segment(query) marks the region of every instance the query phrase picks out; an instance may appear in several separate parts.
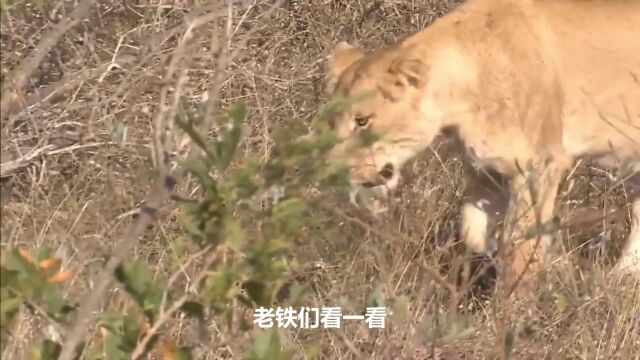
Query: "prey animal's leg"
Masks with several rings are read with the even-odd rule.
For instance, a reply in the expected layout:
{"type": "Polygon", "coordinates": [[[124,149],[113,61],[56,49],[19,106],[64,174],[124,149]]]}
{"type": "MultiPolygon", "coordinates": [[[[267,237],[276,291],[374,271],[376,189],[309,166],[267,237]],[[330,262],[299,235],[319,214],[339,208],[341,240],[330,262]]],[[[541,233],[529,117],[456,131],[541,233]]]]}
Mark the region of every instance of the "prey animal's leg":
{"type": "Polygon", "coordinates": [[[504,177],[490,170],[481,169],[477,170],[467,171],[464,193],[463,195],[461,236],[468,250],[474,253],[487,255],[491,255],[497,248],[496,230],[497,226],[503,218],[508,204],[508,190],[506,181],[504,177]]]}

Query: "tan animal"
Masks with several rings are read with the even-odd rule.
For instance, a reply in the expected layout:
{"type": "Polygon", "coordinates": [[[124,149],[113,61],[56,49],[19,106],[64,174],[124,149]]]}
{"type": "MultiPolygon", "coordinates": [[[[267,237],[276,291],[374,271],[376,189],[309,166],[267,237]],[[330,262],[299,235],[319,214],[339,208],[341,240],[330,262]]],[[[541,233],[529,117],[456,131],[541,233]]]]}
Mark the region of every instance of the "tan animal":
{"type": "MultiPolygon", "coordinates": [[[[337,45],[330,59],[327,90],[339,96],[369,95],[345,109],[330,122],[342,141],[330,155],[333,160],[345,162],[349,166],[353,187],[396,188],[400,179],[400,169],[409,160],[432,144],[437,134],[456,135],[478,168],[493,169],[510,180],[508,188],[511,201],[507,211],[508,219],[520,219],[513,237],[519,244],[514,254],[511,274],[519,275],[528,268],[534,270],[544,263],[545,250],[550,240],[549,232],[525,241],[525,232],[532,225],[550,223],[554,218],[554,204],[559,184],[578,158],[593,158],[605,167],[621,169],[625,165],[638,175],[640,171],[640,0],[469,0],[423,30],[386,48],[368,52],[343,42],[337,45]],[[360,135],[368,128],[382,137],[366,147],[354,147],[360,135]],[[533,190],[525,179],[532,175],[533,190]],[[536,211],[530,211],[534,202],[536,211]]],[[[479,253],[490,251],[493,245],[488,239],[489,208],[496,199],[481,195],[479,176],[467,179],[466,191],[469,196],[463,207],[463,237],[468,248],[479,253]]],[[[636,181],[632,229],[615,269],[640,275],[640,182],[636,181]]]]}

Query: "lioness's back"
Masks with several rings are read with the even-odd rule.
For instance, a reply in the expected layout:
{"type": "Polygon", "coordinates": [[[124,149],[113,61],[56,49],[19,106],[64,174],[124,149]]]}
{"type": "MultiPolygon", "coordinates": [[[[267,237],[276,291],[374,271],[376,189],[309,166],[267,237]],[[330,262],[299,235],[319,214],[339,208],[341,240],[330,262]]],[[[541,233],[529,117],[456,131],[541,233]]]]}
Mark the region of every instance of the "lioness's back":
{"type": "Polygon", "coordinates": [[[535,10],[541,14],[552,32],[554,57],[560,67],[558,75],[562,82],[565,96],[565,123],[564,142],[568,150],[575,155],[590,152],[596,153],[609,151],[612,143],[626,156],[640,156],[640,59],[640,0],[538,0],[533,2],[535,10]]]}

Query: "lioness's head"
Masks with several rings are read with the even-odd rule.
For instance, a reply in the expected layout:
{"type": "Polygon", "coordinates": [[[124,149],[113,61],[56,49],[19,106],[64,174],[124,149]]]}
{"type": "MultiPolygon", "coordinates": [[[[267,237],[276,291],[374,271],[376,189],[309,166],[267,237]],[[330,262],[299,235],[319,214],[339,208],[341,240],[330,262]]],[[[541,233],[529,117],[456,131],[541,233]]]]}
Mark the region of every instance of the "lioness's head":
{"type": "Polygon", "coordinates": [[[329,122],[341,141],[334,149],[330,156],[332,160],[340,161],[349,167],[352,184],[356,187],[386,186],[389,190],[398,186],[400,169],[410,159],[429,146],[439,129],[439,125],[424,116],[430,104],[425,103],[426,80],[428,73],[428,65],[419,57],[418,52],[411,49],[401,49],[400,45],[368,53],[341,41],[330,58],[327,86],[329,92],[340,97],[366,96],[347,106],[329,122]],[[373,131],[377,140],[362,147],[356,146],[363,131],[373,131]]]}

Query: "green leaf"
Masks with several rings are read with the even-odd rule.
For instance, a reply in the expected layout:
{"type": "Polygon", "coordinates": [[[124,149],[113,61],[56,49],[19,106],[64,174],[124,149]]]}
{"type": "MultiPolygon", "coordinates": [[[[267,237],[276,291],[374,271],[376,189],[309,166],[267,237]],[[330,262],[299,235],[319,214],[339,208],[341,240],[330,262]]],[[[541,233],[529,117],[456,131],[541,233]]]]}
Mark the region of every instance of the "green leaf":
{"type": "Polygon", "coordinates": [[[225,124],[222,125],[221,130],[221,140],[217,145],[217,152],[218,156],[216,160],[216,165],[220,171],[224,170],[229,166],[235,155],[242,136],[242,123],[245,119],[247,114],[246,106],[242,103],[240,103],[227,112],[228,118],[225,124]]]}
{"type": "Polygon", "coordinates": [[[181,129],[187,133],[192,140],[198,147],[204,151],[208,158],[208,160],[213,161],[217,160],[218,155],[217,154],[214,145],[200,135],[193,125],[194,120],[192,114],[186,110],[183,100],[180,103],[180,108],[178,112],[179,118],[180,119],[176,119],[176,122],[181,129]]]}
{"type": "Polygon", "coordinates": [[[62,321],[66,315],[75,309],[73,306],[68,305],[62,296],[60,296],[52,284],[46,284],[49,285],[46,289],[43,289],[42,296],[42,300],[43,306],[48,315],[54,319],[58,321],[62,321]]]}
{"type": "Polygon", "coordinates": [[[0,328],[4,329],[13,318],[16,314],[22,305],[24,300],[18,295],[10,295],[8,291],[4,288],[0,290],[0,328]]]}
{"type": "Polygon", "coordinates": [[[45,274],[38,267],[21,256],[16,248],[7,254],[5,269],[7,270],[1,274],[4,276],[3,283],[3,287],[10,286],[21,292],[23,297],[28,300],[34,300],[40,297],[45,287],[49,289],[51,285],[47,283],[45,274]],[[8,283],[4,283],[4,280],[8,280],[8,283]]]}
{"type": "Polygon", "coordinates": [[[309,288],[308,285],[302,285],[295,283],[290,288],[290,292],[288,296],[288,302],[293,305],[301,305],[301,301],[302,301],[304,296],[309,292],[309,288]]]}
{"type": "Polygon", "coordinates": [[[296,198],[289,198],[291,199],[286,199],[280,202],[273,208],[272,213],[272,219],[277,220],[291,218],[296,218],[305,210],[305,206],[300,199],[296,198]]]}
{"type": "Polygon", "coordinates": [[[505,348],[505,359],[510,359],[514,345],[515,341],[515,335],[513,329],[510,329],[505,335],[504,343],[505,345],[504,350],[505,348]]]}
{"type": "Polygon", "coordinates": [[[568,306],[568,302],[565,296],[561,294],[557,294],[555,303],[556,307],[556,311],[559,313],[564,313],[568,306]]]}
{"type": "Polygon", "coordinates": [[[253,274],[259,279],[270,279],[279,278],[285,270],[286,267],[282,260],[282,257],[287,254],[291,247],[291,242],[278,238],[272,238],[257,244],[248,250],[246,259],[249,266],[251,266],[253,274]]]}
{"type": "Polygon", "coordinates": [[[318,177],[319,186],[322,188],[348,189],[350,185],[349,178],[349,170],[348,166],[340,165],[335,166],[331,165],[325,171],[321,173],[318,177]]]}
{"type": "Polygon", "coordinates": [[[322,354],[322,347],[321,345],[316,343],[306,347],[305,351],[306,355],[306,357],[310,359],[314,359],[319,358],[322,354]]]}
{"type": "Polygon", "coordinates": [[[372,145],[381,139],[381,134],[377,133],[370,129],[366,129],[363,131],[359,132],[357,146],[362,147],[368,147],[372,145]]]}
{"type": "Polygon", "coordinates": [[[263,176],[265,180],[267,187],[275,183],[280,183],[286,174],[286,167],[281,164],[277,162],[270,162],[264,166],[263,172],[263,176]]]}
{"type": "Polygon", "coordinates": [[[385,307],[384,286],[383,284],[379,284],[367,297],[365,303],[366,307],[385,307]]]}
{"type": "MultiPolygon", "coordinates": [[[[142,331],[140,324],[137,318],[134,314],[128,314],[123,318],[121,335],[122,337],[122,344],[127,351],[133,351],[137,345],[138,339],[140,338],[142,331]]],[[[146,352],[150,349],[155,341],[155,336],[147,345],[146,352]]]]}
{"type": "Polygon", "coordinates": [[[238,251],[242,251],[246,241],[245,233],[242,229],[238,220],[231,218],[226,218],[224,221],[224,232],[228,245],[234,250],[238,251]]]}
{"type": "Polygon", "coordinates": [[[215,191],[217,185],[216,180],[212,178],[209,174],[208,170],[203,161],[195,159],[184,160],[181,164],[186,171],[197,177],[203,187],[209,191],[215,191]]]}
{"type": "Polygon", "coordinates": [[[292,236],[298,233],[303,228],[303,213],[306,209],[304,204],[299,198],[289,198],[281,201],[272,208],[272,212],[269,222],[277,226],[280,232],[286,235],[292,236]]]}
{"type": "Polygon", "coordinates": [[[134,260],[135,261],[126,262],[122,264],[116,269],[115,274],[116,279],[124,285],[125,289],[142,309],[151,323],[155,322],[156,317],[162,298],[162,289],[154,280],[152,274],[146,265],[140,261],[134,260]]]}
{"type": "Polygon", "coordinates": [[[401,295],[396,297],[393,306],[393,315],[395,319],[399,322],[403,322],[407,319],[407,315],[409,306],[409,301],[406,295],[401,295]]]}
{"type": "Polygon", "coordinates": [[[366,99],[374,94],[372,92],[368,92],[359,95],[348,97],[335,96],[317,112],[316,116],[313,123],[324,121],[329,118],[333,117],[337,115],[344,110],[348,106],[366,99]]]}
{"type": "MultiPolygon", "coordinates": [[[[106,359],[122,360],[129,359],[131,354],[135,348],[141,332],[138,322],[133,314],[122,315],[112,311],[102,314],[100,322],[100,326],[107,330],[107,334],[104,340],[104,354],[107,356],[106,359]]],[[[153,344],[152,340],[147,347],[150,348],[153,344]]]]}
{"type": "Polygon", "coordinates": [[[204,310],[204,306],[200,303],[195,301],[186,301],[181,307],[181,309],[186,315],[194,317],[199,320],[204,320],[205,314],[204,310]]]}
{"type": "Polygon", "coordinates": [[[262,182],[259,176],[262,166],[259,159],[254,158],[245,160],[243,167],[236,170],[221,185],[219,190],[222,195],[223,193],[226,200],[233,201],[237,201],[251,198],[260,188],[260,182],[262,182]]]}
{"type": "Polygon", "coordinates": [[[3,288],[15,287],[17,282],[18,272],[19,271],[11,270],[9,269],[4,266],[0,266],[0,285],[3,288]]]}
{"type": "Polygon", "coordinates": [[[239,123],[245,120],[247,116],[248,110],[245,103],[239,103],[227,112],[228,116],[232,119],[237,123],[239,123]]]}
{"type": "Polygon", "coordinates": [[[30,360],[53,360],[58,359],[59,355],[61,351],[61,345],[46,338],[42,343],[39,348],[33,349],[32,350],[29,356],[30,360]]]}
{"type": "Polygon", "coordinates": [[[30,274],[37,273],[38,271],[37,267],[32,263],[28,261],[22,257],[17,249],[14,249],[7,254],[6,263],[5,265],[6,269],[14,271],[21,274],[30,274]]]}
{"type": "Polygon", "coordinates": [[[234,284],[235,278],[234,274],[231,270],[221,267],[217,272],[207,277],[202,290],[203,300],[207,305],[214,306],[217,310],[216,303],[222,300],[226,300],[230,290],[234,284]]]}
{"type": "Polygon", "coordinates": [[[272,295],[271,288],[267,286],[264,282],[253,280],[249,280],[244,283],[247,293],[252,300],[259,306],[269,306],[272,300],[272,295]]]}
{"type": "Polygon", "coordinates": [[[196,222],[191,219],[187,217],[181,217],[181,221],[183,229],[189,234],[196,243],[201,244],[204,242],[204,232],[200,228],[196,222]]]}
{"type": "Polygon", "coordinates": [[[248,360],[276,360],[287,359],[290,357],[281,350],[281,343],[277,332],[272,330],[268,330],[261,333],[256,337],[253,348],[249,351],[245,357],[248,360]]]}

